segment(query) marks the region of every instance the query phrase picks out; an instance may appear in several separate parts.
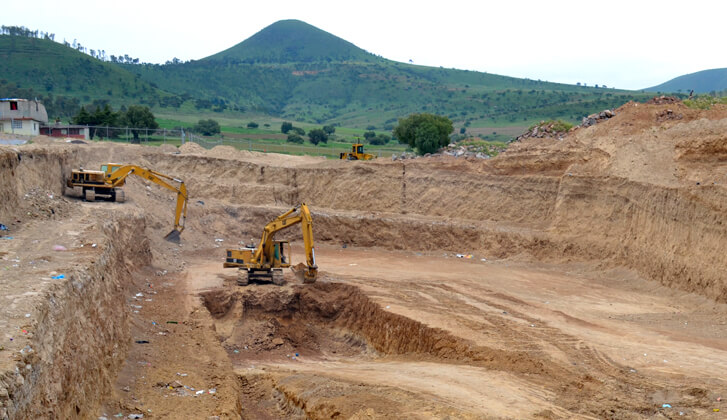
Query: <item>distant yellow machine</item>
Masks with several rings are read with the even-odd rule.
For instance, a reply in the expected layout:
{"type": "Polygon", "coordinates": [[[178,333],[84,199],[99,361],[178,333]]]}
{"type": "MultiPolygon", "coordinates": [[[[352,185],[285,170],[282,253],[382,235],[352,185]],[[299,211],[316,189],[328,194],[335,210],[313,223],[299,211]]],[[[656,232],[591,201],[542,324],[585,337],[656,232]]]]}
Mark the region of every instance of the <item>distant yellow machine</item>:
{"type": "Polygon", "coordinates": [[[372,154],[364,153],[364,145],[359,143],[352,145],[352,149],[350,153],[348,152],[344,152],[340,153],[340,160],[370,160],[376,157],[372,154]]]}
{"type": "Polygon", "coordinates": [[[97,197],[112,201],[125,202],[125,194],[121,187],[125,185],[126,178],[131,174],[144,178],[170,190],[177,192],[177,198],[174,229],[164,237],[172,242],[178,240],[181,233],[184,229],[184,222],[186,218],[188,197],[185,185],[182,180],[134,165],[128,165],[113,163],[108,163],[101,166],[101,171],[79,169],[71,171],[71,175],[66,181],[66,185],[71,188],[80,187],[84,198],[88,201],[95,201],[97,197]],[[177,188],[164,180],[174,181],[180,184],[177,188]]]}
{"type": "Polygon", "coordinates": [[[304,203],[279,216],[265,226],[260,243],[256,248],[250,246],[240,249],[227,249],[226,254],[225,268],[238,268],[238,285],[245,286],[252,280],[272,281],[276,285],[284,285],[283,269],[291,266],[289,242],[285,240],[274,240],[275,233],[301,223],[307,264],[302,273],[304,283],[315,283],[317,276],[317,269],[313,239],[312,219],[308,206],[304,203]]]}

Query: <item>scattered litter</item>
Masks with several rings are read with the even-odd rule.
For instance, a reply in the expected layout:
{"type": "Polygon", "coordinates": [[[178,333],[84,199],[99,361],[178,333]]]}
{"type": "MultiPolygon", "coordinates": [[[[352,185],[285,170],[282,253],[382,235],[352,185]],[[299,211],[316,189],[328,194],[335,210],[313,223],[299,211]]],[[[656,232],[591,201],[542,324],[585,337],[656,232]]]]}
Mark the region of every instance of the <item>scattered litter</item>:
{"type": "Polygon", "coordinates": [[[145,296],[141,293],[138,293],[134,296],[138,297],[142,297],[145,296]]]}
{"type": "Polygon", "coordinates": [[[65,277],[65,275],[61,274],[59,275],[51,276],[51,279],[57,280],[58,279],[64,279],[65,277]]]}
{"type": "Polygon", "coordinates": [[[147,340],[136,340],[135,342],[138,344],[147,344],[150,342],[147,340]]]}
{"type": "Polygon", "coordinates": [[[117,413],[119,414],[114,415],[114,417],[123,417],[123,414],[121,413],[117,413]]]}
{"type": "Polygon", "coordinates": [[[128,417],[128,419],[143,419],[144,415],[142,414],[129,414],[128,417]]]}
{"type": "Polygon", "coordinates": [[[481,258],[482,263],[483,262],[486,262],[488,260],[485,258],[481,258]]]}
{"type": "Polygon", "coordinates": [[[4,224],[0,224],[0,231],[5,231],[9,230],[4,224]]]}
{"type": "Polygon", "coordinates": [[[26,318],[30,318],[31,316],[31,314],[30,313],[26,313],[25,316],[26,318]]]}
{"type": "Polygon", "coordinates": [[[299,353],[295,353],[295,356],[298,357],[299,357],[299,353]]]}
{"type": "Polygon", "coordinates": [[[221,238],[217,238],[216,237],[215,242],[222,242],[225,240],[221,238]]]}
{"type": "Polygon", "coordinates": [[[54,245],[53,248],[54,251],[67,251],[67,248],[65,246],[59,245],[54,245]]]}
{"type": "Polygon", "coordinates": [[[206,391],[202,390],[197,391],[195,393],[196,395],[200,395],[204,393],[206,391]]]}
{"type": "Polygon", "coordinates": [[[662,408],[671,408],[673,407],[669,404],[665,403],[662,406],[662,408]]]}
{"type": "Polygon", "coordinates": [[[96,248],[97,246],[96,242],[95,244],[94,242],[91,246],[93,247],[91,248],[96,248]]]}
{"type": "Polygon", "coordinates": [[[718,412],[721,410],[719,408],[715,408],[714,407],[713,412],[718,412]]]}
{"type": "Polygon", "coordinates": [[[531,327],[535,327],[535,324],[530,324],[531,327]]]}
{"type": "Polygon", "coordinates": [[[149,298],[144,300],[147,302],[151,302],[154,300],[150,298],[149,298]]]}
{"type": "Polygon", "coordinates": [[[2,237],[2,239],[9,240],[15,239],[11,236],[4,236],[6,237],[2,237]]]}
{"type": "Polygon", "coordinates": [[[349,266],[357,266],[357,263],[350,263],[349,266]]]}
{"type": "Polygon", "coordinates": [[[473,258],[473,255],[471,254],[456,254],[457,259],[458,258],[462,258],[469,259],[473,258]]]}
{"type": "Polygon", "coordinates": [[[216,392],[216,388],[212,388],[210,389],[209,389],[208,393],[211,394],[215,394],[216,392]]]}
{"type": "Polygon", "coordinates": [[[387,304],[386,309],[390,309],[390,305],[388,305],[387,304]]]}
{"type": "Polygon", "coordinates": [[[178,322],[176,321],[166,321],[167,324],[178,324],[178,322]]]}
{"type": "Polygon", "coordinates": [[[189,374],[183,373],[179,373],[178,371],[177,375],[183,377],[185,377],[189,374]]]}
{"type": "Polygon", "coordinates": [[[205,205],[204,201],[201,200],[197,200],[197,203],[201,205],[205,205]]]}
{"type": "Polygon", "coordinates": [[[715,400],[719,402],[723,399],[720,397],[719,397],[715,400]]]}

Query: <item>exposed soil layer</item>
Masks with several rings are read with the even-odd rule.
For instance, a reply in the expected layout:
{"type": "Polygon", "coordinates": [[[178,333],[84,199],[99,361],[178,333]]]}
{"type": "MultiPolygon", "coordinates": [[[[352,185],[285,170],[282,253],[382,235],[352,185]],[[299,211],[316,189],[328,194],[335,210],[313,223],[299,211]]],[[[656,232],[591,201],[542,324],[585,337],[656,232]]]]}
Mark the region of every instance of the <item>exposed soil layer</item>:
{"type": "MultiPolygon", "coordinates": [[[[671,395],[682,410],[705,413],[710,404],[707,390],[699,387],[670,384],[636,374],[634,369],[615,362],[599,351],[582,345],[571,348],[578,339],[556,330],[544,331],[546,344],[531,342],[528,349],[492,348],[400,315],[385,310],[354,286],[348,284],[320,282],[315,284],[281,288],[253,287],[233,291],[220,289],[202,293],[202,301],[217,321],[215,329],[234,363],[239,366],[261,364],[270,366],[266,373],[255,369],[241,370],[243,393],[242,404],[244,417],[288,415],[304,415],[309,418],[354,417],[361,415],[360,407],[369,407],[376,416],[393,417],[420,415],[435,417],[458,413],[475,418],[483,412],[450,409],[446,404],[429,403],[422,405],[421,396],[405,392],[392,399],[397,392],[384,384],[356,382],[341,376],[339,371],[368,365],[379,366],[392,362],[412,365],[449,366],[505,372],[523,382],[547,392],[543,410],[563,416],[588,415],[603,418],[634,418],[657,415],[659,411],[652,402],[655,395],[671,395]],[[548,347],[558,348],[568,360],[557,360],[547,351],[548,347]],[[301,360],[315,364],[314,373],[295,365],[301,360]],[[411,408],[425,406],[426,410],[415,412],[411,408]],[[280,368],[280,359],[286,360],[280,368]]],[[[508,325],[492,326],[503,337],[517,333],[518,328],[508,325]]],[[[517,312],[510,314],[523,318],[528,322],[540,322],[517,312]]],[[[539,411],[529,413],[548,416],[539,411]]]]}

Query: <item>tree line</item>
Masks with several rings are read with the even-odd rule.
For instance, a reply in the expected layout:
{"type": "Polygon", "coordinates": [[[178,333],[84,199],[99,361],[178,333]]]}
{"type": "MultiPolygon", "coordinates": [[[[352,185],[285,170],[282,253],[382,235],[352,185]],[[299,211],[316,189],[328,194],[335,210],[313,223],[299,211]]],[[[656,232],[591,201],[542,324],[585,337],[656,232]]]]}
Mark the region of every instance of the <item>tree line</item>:
{"type": "Polygon", "coordinates": [[[131,143],[140,143],[140,134],[142,130],[159,128],[154,115],[148,107],[139,105],[132,105],[127,108],[122,106],[120,110],[115,112],[109,104],[104,104],[103,107],[91,105],[87,111],[86,106],[82,106],[77,114],[71,120],[73,124],[89,126],[89,135],[92,140],[97,133],[98,127],[107,127],[103,132],[110,138],[118,138],[122,131],[112,127],[121,127],[130,128],[133,136],[131,143]]]}

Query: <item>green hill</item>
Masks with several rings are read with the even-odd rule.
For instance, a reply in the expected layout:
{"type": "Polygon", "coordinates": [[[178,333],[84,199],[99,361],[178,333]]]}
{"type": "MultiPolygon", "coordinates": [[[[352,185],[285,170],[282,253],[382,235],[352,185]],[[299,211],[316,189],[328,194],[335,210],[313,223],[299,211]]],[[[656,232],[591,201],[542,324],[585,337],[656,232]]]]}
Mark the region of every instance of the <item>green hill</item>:
{"type": "Polygon", "coordinates": [[[123,65],[126,69],[135,72],[143,79],[154,83],[164,90],[203,99],[197,103],[199,109],[235,109],[269,113],[283,118],[320,123],[337,122],[344,125],[385,127],[390,125],[398,118],[414,112],[431,112],[448,116],[460,125],[479,126],[526,124],[533,120],[559,118],[575,121],[590,113],[617,106],[631,99],[644,99],[647,95],[633,92],[550,83],[470,71],[418,66],[390,61],[369,53],[335,36],[300,21],[288,20],[272,24],[248,39],[229,49],[201,60],[178,64],[158,65],[123,65]]]}
{"type": "Polygon", "coordinates": [[[340,61],[359,61],[375,57],[350,43],[304,22],[297,20],[281,20],[265,28],[246,40],[228,49],[203,59],[207,61],[223,61],[251,63],[323,62],[340,61]]]}
{"type": "MultiPolygon", "coordinates": [[[[183,63],[153,64],[127,64],[104,62],[52,40],[0,35],[0,96],[41,96],[54,101],[68,97],[77,108],[79,103],[108,102],[112,105],[145,104],[167,115],[182,114],[195,116],[215,112],[238,116],[242,113],[265,114],[277,118],[320,124],[338,123],[348,127],[390,129],[399,118],[415,112],[429,112],[449,116],[458,128],[464,127],[471,132],[493,133],[495,127],[511,126],[517,129],[543,119],[561,119],[576,121],[587,114],[618,106],[630,100],[644,100],[650,95],[629,91],[558,84],[471,71],[419,66],[391,61],[367,52],[344,40],[301,21],[285,20],[270,25],[248,39],[226,50],[200,60],[183,63]]],[[[65,115],[50,106],[50,115],[65,115]]]]}
{"type": "Polygon", "coordinates": [[[661,84],[644,90],[654,92],[669,92],[688,93],[692,90],[696,93],[713,93],[727,90],[727,68],[721,68],[701,71],[685,75],[680,76],[661,84]]]}
{"type": "Polygon", "coordinates": [[[117,66],[92,57],[62,44],[46,39],[33,38],[20,36],[0,35],[0,96],[36,96],[45,97],[44,102],[50,102],[49,116],[65,115],[65,112],[53,112],[53,104],[61,97],[65,102],[84,103],[99,100],[115,105],[138,103],[153,104],[170,95],[155,88],[147,82],[140,79],[137,75],[117,66]]]}

